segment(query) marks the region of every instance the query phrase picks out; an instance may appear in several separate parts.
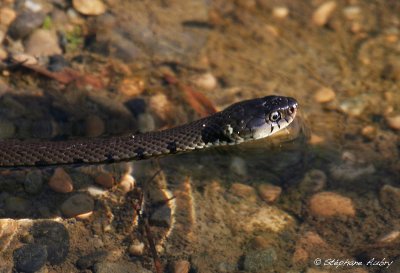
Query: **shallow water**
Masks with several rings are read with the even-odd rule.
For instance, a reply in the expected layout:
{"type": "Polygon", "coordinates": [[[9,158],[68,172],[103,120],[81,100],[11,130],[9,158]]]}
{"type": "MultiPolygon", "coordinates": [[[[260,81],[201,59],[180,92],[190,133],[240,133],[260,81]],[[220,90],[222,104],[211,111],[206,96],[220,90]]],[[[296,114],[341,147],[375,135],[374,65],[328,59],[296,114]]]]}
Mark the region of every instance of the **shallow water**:
{"type": "MultiPolygon", "coordinates": [[[[138,162],[86,167],[67,167],[58,188],[51,183],[56,168],[16,170],[2,170],[0,181],[0,266],[5,273],[22,266],[20,262],[36,252],[41,269],[53,272],[111,272],[115,271],[138,272],[156,271],[154,260],[157,256],[166,272],[399,272],[400,200],[399,171],[400,81],[400,4],[394,1],[333,1],[335,8],[321,15],[327,21],[320,25],[315,17],[323,1],[260,1],[161,1],[156,3],[108,1],[107,12],[99,16],[79,17],[81,23],[68,19],[67,24],[80,28],[83,42],[78,49],[68,49],[63,56],[81,76],[66,84],[19,66],[4,69],[0,79],[0,133],[3,138],[63,138],[67,136],[90,136],[119,134],[170,127],[196,119],[199,114],[187,98],[187,87],[202,92],[219,110],[239,100],[274,94],[292,96],[299,101],[300,108],[296,123],[280,137],[232,147],[219,148],[138,162]],[[72,212],[64,205],[78,194],[80,198],[72,212]],[[166,75],[174,77],[180,84],[169,84],[166,75]],[[152,252],[150,239],[157,245],[152,252]],[[138,211],[143,212],[143,219],[138,219],[138,211]]],[[[19,48],[12,42],[3,42],[2,48],[9,52],[19,48]]],[[[68,32],[57,21],[53,11],[53,29],[68,32]]],[[[67,9],[56,6],[57,11],[65,14],[67,9]]]]}

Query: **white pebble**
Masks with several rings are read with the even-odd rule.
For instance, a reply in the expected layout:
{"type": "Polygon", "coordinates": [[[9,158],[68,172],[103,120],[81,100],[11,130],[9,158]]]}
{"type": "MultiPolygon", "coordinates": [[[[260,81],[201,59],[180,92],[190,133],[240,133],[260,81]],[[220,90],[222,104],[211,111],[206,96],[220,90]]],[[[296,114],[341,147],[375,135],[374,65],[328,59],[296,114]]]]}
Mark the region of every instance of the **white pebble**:
{"type": "Polygon", "coordinates": [[[283,6],[278,6],[280,7],[274,7],[272,13],[274,17],[279,19],[283,19],[287,17],[289,13],[289,9],[288,8],[283,6]]]}
{"type": "Polygon", "coordinates": [[[315,25],[319,26],[323,26],[327,23],[331,16],[337,5],[335,1],[329,1],[320,5],[315,11],[312,17],[312,20],[315,25]]]}
{"type": "Polygon", "coordinates": [[[204,73],[204,74],[196,76],[192,81],[197,87],[202,88],[206,90],[212,90],[216,88],[217,86],[217,80],[213,74],[211,73],[204,73]]]}
{"type": "Polygon", "coordinates": [[[136,240],[130,245],[128,250],[130,254],[135,256],[139,256],[143,255],[144,249],[145,246],[143,242],[140,242],[136,240]]]}

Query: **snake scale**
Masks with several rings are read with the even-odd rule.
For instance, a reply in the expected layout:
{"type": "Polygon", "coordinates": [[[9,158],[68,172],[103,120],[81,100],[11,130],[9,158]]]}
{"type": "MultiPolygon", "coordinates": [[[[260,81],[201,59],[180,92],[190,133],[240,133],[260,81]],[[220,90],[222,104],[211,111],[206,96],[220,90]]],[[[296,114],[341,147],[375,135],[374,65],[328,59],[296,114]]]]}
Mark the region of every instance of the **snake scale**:
{"type": "Polygon", "coordinates": [[[297,101],[291,97],[273,96],[242,101],[234,104],[222,111],[202,119],[176,127],[160,131],[156,131],[134,135],[118,136],[106,138],[86,138],[73,140],[57,141],[29,140],[6,140],[0,141],[0,167],[25,167],[70,164],[84,164],[107,163],[134,160],[139,160],[164,155],[206,148],[206,147],[231,144],[236,144],[246,141],[266,137],[288,126],[294,120],[297,110],[297,101]]]}

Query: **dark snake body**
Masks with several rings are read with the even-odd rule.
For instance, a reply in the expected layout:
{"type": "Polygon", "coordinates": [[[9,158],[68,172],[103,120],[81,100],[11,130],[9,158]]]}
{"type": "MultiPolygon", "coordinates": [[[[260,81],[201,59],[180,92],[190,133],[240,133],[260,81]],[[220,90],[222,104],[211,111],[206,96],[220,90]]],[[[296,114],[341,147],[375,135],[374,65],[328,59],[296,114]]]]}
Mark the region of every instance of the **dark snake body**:
{"type": "MultiPolygon", "coordinates": [[[[228,144],[234,144],[253,139],[253,129],[250,125],[254,119],[259,120],[259,110],[255,106],[259,105],[262,99],[255,99],[234,104],[223,111],[202,119],[184,125],[161,131],[157,131],[140,134],[105,138],[91,138],[61,141],[48,141],[36,140],[25,141],[13,140],[0,142],[0,167],[39,166],[68,164],[99,163],[107,163],[132,160],[139,160],[157,156],[182,152],[213,146],[228,144]]],[[[286,102],[285,109],[289,109],[286,102]]]]}

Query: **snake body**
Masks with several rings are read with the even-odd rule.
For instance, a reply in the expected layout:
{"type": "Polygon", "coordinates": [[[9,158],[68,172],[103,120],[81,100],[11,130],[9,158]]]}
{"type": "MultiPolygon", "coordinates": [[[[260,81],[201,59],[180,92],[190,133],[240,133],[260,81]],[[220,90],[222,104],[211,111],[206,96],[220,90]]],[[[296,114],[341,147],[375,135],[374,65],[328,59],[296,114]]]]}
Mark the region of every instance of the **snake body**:
{"type": "Polygon", "coordinates": [[[84,164],[107,163],[132,160],[139,160],[158,156],[183,152],[214,146],[240,143],[246,141],[266,137],[288,126],[293,120],[296,114],[297,106],[296,100],[288,97],[274,96],[243,101],[232,105],[224,110],[202,119],[184,125],[161,131],[156,131],[134,135],[119,136],[106,138],[89,138],[61,141],[25,140],[8,140],[0,141],[0,167],[42,166],[68,164],[84,164]]]}

